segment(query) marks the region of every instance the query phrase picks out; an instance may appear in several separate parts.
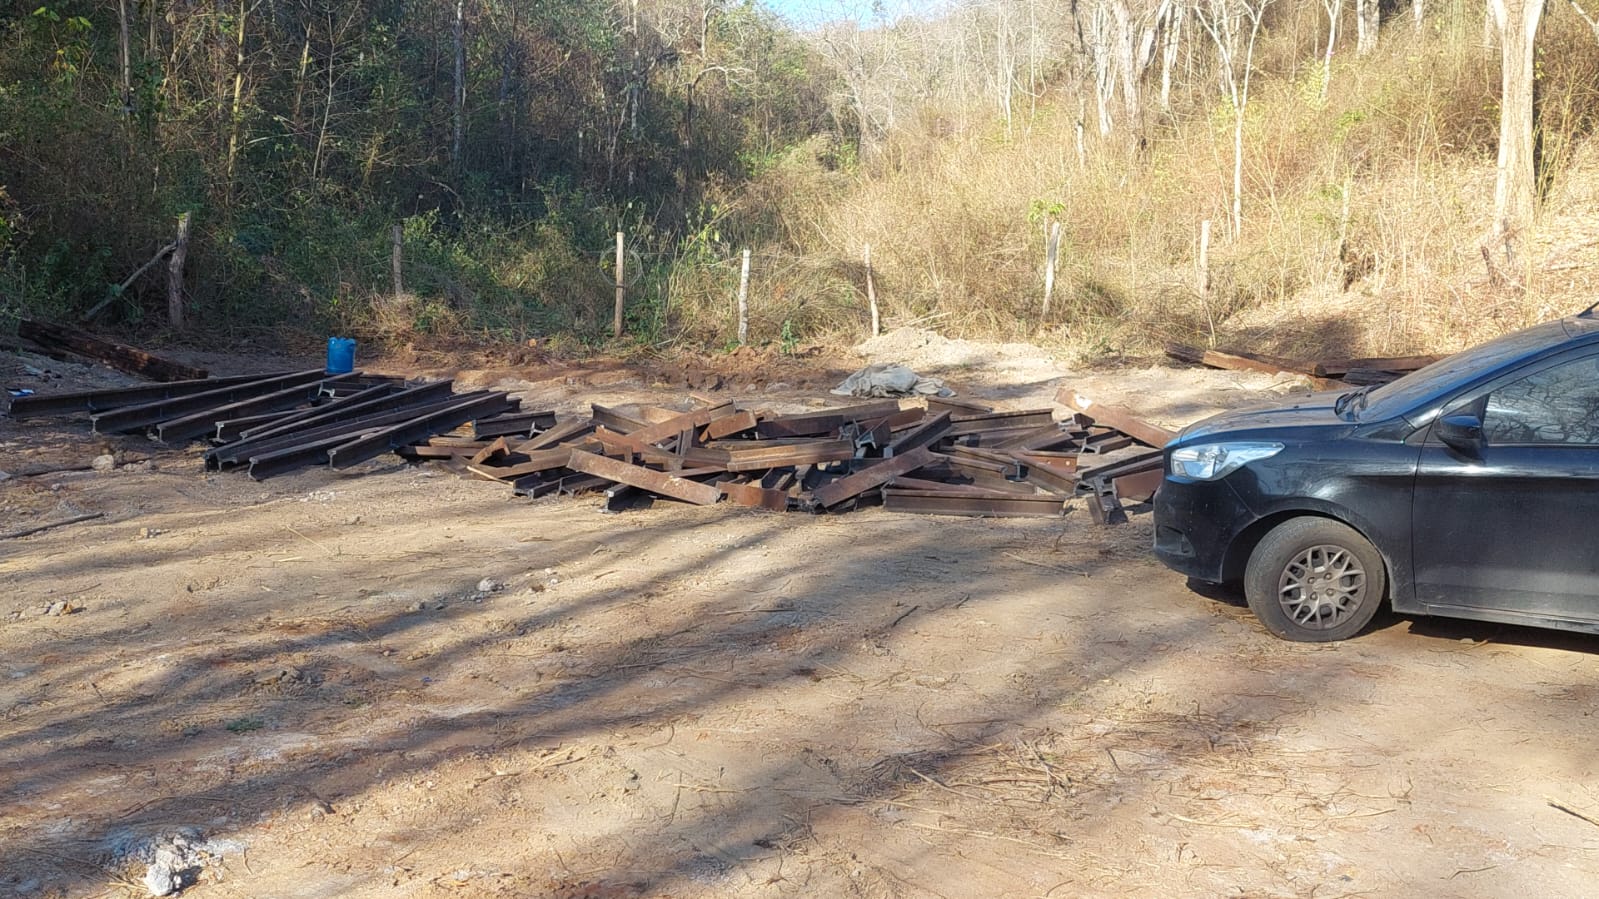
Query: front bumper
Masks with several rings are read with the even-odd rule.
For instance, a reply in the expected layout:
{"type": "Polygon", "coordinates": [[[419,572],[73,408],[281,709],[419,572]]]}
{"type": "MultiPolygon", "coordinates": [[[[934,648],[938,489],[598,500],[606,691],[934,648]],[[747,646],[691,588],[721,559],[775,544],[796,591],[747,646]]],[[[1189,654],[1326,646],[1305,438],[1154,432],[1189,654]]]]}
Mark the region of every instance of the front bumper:
{"type": "Polygon", "coordinates": [[[1154,498],[1155,538],[1154,552],[1165,565],[1191,578],[1214,583],[1226,580],[1227,554],[1234,541],[1256,518],[1229,483],[1230,476],[1214,481],[1196,481],[1168,476],[1164,479],[1154,498]]]}

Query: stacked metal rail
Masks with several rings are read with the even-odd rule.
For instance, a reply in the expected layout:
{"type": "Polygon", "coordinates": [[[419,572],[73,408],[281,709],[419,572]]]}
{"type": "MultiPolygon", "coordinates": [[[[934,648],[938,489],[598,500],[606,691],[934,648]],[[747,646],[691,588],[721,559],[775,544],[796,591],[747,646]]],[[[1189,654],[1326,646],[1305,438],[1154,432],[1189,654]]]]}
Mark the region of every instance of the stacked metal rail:
{"type": "Polygon", "coordinates": [[[313,464],[343,469],[466,423],[519,410],[519,401],[502,392],[454,393],[450,380],[411,385],[399,378],[358,372],[330,375],[320,370],[218,378],[207,378],[128,388],[16,398],[8,413],[14,418],[87,414],[94,434],[145,434],[167,444],[184,444],[200,438],[215,444],[205,454],[207,466],[216,469],[243,467],[257,480],[313,464]]]}
{"type": "Polygon", "coordinates": [[[508,483],[523,497],[604,491],[607,509],[620,509],[641,493],[705,505],[724,501],[767,510],[841,511],[877,501],[891,511],[972,516],[1060,516],[1071,497],[1088,496],[1095,519],[1108,524],[1124,518],[1121,499],[1148,499],[1160,482],[1159,448],[1171,435],[1120,410],[1064,389],[1057,399],[1077,411],[1062,421],[1049,408],[1005,411],[966,401],[931,399],[925,405],[883,400],[798,414],[774,414],[700,396],[686,409],[641,408],[632,413],[593,404],[587,416],[560,421],[552,411],[521,411],[520,399],[494,390],[455,393],[451,380],[411,383],[396,377],[307,371],[174,382],[141,387],[19,398],[9,412],[15,418],[86,414],[95,433],[143,433],[168,444],[209,441],[203,460],[211,470],[244,469],[257,480],[310,466],[345,469],[391,451],[413,461],[439,460],[464,474],[508,483]],[[1078,470],[1086,460],[1106,464],[1078,470]]]}

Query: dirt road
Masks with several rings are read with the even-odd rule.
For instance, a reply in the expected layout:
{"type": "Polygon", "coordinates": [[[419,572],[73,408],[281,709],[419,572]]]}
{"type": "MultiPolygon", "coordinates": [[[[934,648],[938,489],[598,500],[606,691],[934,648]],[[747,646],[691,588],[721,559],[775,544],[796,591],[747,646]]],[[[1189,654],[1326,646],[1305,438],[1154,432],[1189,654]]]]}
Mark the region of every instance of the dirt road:
{"type": "MultiPolygon", "coordinates": [[[[1389,620],[1348,644],[1303,647],[1272,640],[1231,597],[1199,592],[1148,557],[1148,515],[1120,529],[1097,529],[1080,508],[1061,521],[988,521],[859,513],[813,517],[663,503],[615,517],[600,514],[593,499],[514,501],[502,487],[383,459],[349,477],[312,471],[265,482],[203,472],[193,452],[157,455],[156,467],[14,479],[0,486],[0,515],[19,522],[77,509],[106,517],[0,544],[0,896],[142,895],[142,869],[117,854],[140,839],[190,829],[217,854],[185,896],[360,897],[504,895],[569,897],[1575,896],[1592,894],[1599,848],[1599,815],[1592,743],[1599,674],[1593,639],[1482,625],[1389,620]]],[[[72,426],[6,422],[0,440],[19,453],[72,426]]],[[[1199,373],[1101,375],[1103,384],[1169,380],[1167,397],[1187,396],[1199,373]]],[[[649,384],[616,383],[607,399],[647,398],[649,384]]],[[[1043,379],[1005,395],[1021,403],[1054,386],[1043,379]]],[[[580,383],[550,401],[575,402],[580,383]]]]}

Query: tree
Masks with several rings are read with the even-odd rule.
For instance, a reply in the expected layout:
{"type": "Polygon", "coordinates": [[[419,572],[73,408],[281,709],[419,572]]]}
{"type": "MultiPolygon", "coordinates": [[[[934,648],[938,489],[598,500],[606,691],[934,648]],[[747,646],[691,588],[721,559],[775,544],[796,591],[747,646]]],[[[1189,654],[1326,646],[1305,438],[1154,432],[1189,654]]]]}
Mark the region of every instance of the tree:
{"type": "Polygon", "coordinates": [[[1544,7],[1544,0],[1490,0],[1489,5],[1500,40],[1502,66],[1500,125],[1493,234],[1494,242],[1502,244],[1508,263],[1513,263],[1515,241],[1532,225],[1536,204],[1534,141],[1534,47],[1544,7]]]}
{"type": "Polygon", "coordinates": [[[1356,26],[1356,56],[1363,57],[1374,51],[1377,45],[1380,22],[1380,0],[1355,0],[1356,26]]]}
{"type": "Polygon", "coordinates": [[[1205,0],[1199,16],[1200,24],[1211,37],[1217,52],[1219,73],[1224,93],[1233,113],[1233,181],[1231,203],[1231,234],[1236,241],[1242,234],[1243,136],[1250,89],[1254,52],[1265,11],[1273,0],[1205,0]]]}

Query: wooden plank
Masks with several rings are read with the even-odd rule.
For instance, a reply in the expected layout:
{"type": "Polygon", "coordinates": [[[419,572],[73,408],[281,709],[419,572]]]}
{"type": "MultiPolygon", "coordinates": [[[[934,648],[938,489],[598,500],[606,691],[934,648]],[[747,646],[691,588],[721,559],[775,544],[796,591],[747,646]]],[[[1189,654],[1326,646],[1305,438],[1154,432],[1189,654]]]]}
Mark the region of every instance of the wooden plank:
{"type": "Polygon", "coordinates": [[[895,477],[905,475],[921,467],[937,461],[939,457],[926,448],[922,447],[873,465],[819,488],[813,492],[813,497],[820,506],[834,506],[882,484],[895,477]]]}
{"type": "Polygon", "coordinates": [[[59,348],[102,363],[126,373],[156,381],[167,382],[207,378],[207,371],[160,357],[134,347],[103,340],[83,331],[37,320],[23,319],[18,326],[18,335],[48,348],[59,348]]]}
{"type": "Polygon", "coordinates": [[[1061,388],[1057,394],[1057,401],[1091,418],[1098,424],[1109,426],[1143,443],[1159,448],[1177,437],[1174,432],[1143,421],[1126,408],[1098,402],[1070,388],[1061,388]]]}
{"type": "Polygon", "coordinates": [[[574,449],[571,454],[567,467],[577,471],[647,490],[651,492],[700,505],[712,505],[721,498],[721,492],[715,487],[574,449]]]}
{"type": "Polygon", "coordinates": [[[1338,360],[1325,360],[1314,364],[1312,373],[1320,377],[1340,377],[1352,371],[1363,370],[1401,372],[1407,373],[1424,367],[1446,357],[1442,355],[1417,355],[1400,357],[1376,357],[1338,360]]]}

